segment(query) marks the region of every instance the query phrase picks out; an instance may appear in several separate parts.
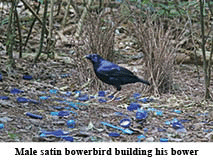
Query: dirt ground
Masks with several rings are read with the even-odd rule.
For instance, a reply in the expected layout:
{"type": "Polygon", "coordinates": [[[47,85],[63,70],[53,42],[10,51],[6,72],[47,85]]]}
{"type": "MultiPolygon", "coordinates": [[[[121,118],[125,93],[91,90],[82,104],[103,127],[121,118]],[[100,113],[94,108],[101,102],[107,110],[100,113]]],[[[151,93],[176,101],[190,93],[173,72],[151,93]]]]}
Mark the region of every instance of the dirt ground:
{"type": "MultiPolygon", "coordinates": [[[[39,62],[34,68],[29,65],[30,58],[16,60],[16,69],[12,71],[8,75],[3,71],[9,71],[6,65],[6,57],[1,55],[0,60],[2,79],[0,83],[0,124],[2,125],[0,131],[0,142],[56,142],[60,141],[89,142],[164,142],[211,142],[213,139],[213,114],[212,110],[213,106],[213,102],[208,102],[203,100],[204,94],[202,67],[199,68],[201,77],[199,82],[197,78],[196,69],[194,65],[176,65],[174,76],[174,90],[157,97],[147,92],[145,85],[138,83],[123,86],[121,91],[117,97],[121,97],[121,100],[117,99],[110,102],[104,102],[111,99],[106,96],[98,96],[98,91],[105,90],[109,95],[113,90],[112,86],[106,85],[95,90],[90,88],[93,84],[86,82],[78,82],[79,74],[72,65],[61,60],[51,60],[39,62]],[[129,111],[133,104],[137,103],[136,105],[140,107],[142,111],[146,111],[146,118],[142,119],[137,119],[136,114],[139,110],[129,111]],[[122,127],[120,121],[124,118],[129,120],[123,124],[131,123],[129,127],[122,127]],[[31,75],[33,79],[29,80],[23,79],[23,75],[31,75]],[[37,114],[35,116],[30,114],[37,114]]],[[[139,72],[135,74],[141,75],[139,72]]],[[[130,70],[133,67],[129,66],[130,70]]]]}

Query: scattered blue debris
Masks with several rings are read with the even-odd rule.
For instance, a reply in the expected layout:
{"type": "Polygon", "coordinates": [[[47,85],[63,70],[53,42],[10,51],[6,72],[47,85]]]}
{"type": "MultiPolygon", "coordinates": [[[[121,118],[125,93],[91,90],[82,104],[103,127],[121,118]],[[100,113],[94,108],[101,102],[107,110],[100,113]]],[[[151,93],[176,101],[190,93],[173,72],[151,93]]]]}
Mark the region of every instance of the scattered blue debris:
{"type": "Polygon", "coordinates": [[[180,123],[182,122],[176,121],[178,122],[173,122],[172,127],[175,129],[181,129],[185,127],[180,123]]]}
{"type": "Polygon", "coordinates": [[[115,112],[113,113],[117,116],[121,116],[129,118],[129,116],[124,114],[120,112],[115,112]]]}
{"type": "Polygon", "coordinates": [[[61,111],[57,112],[50,112],[50,115],[54,116],[58,116],[61,117],[67,116],[71,113],[75,114],[77,117],[77,113],[73,111],[61,111]]]}
{"type": "Polygon", "coordinates": [[[7,96],[0,96],[0,99],[3,100],[8,100],[11,99],[7,96]]]}
{"type": "Polygon", "coordinates": [[[136,110],[142,107],[141,106],[141,105],[137,103],[134,103],[134,102],[130,104],[127,108],[127,110],[132,111],[136,110]]]}
{"type": "Polygon", "coordinates": [[[66,74],[61,74],[61,78],[66,78],[71,76],[73,74],[69,73],[64,73],[66,74]]]}
{"type": "Polygon", "coordinates": [[[55,94],[59,91],[56,89],[52,89],[48,91],[50,92],[48,93],[53,94],[55,94]]]}
{"type": "Polygon", "coordinates": [[[74,138],[70,136],[62,136],[60,137],[67,141],[73,142],[74,140],[74,138]]]}
{"type": "Polygon", "coordinates": [[[171,122],[167,120],[166,122],[165,120],[165,123],[166,125],[170,125],[171,123],[171,122]]]}
{"type": "Polygon", "coordinates": [[[42,119],[43,117],[40,115],[33,114],[29,112],[28,113],[27,111],[26,116],[28,116],[32,118],[38,119],[42,119]]]}
{"type": "Polygon", "coordinates": [[[90,100],[91,99],[95,98],[95,96],[90,96],[90,100]]]}
{"type": "Polygon", "coordinates": [[[125,119],[120,120],[120,126],[125,127],[123,128],[128,128],[131,124],[131,120],[127,118],[123,118],[125,119]]]}
{"type": "Polygon", "coordinates": [[[208,113],[198,113],[197,116],[208,116],[208,113]]]}
{"type": "Polygon", "coordinates": [[[109,96],[107,97],[111,99],[115,97],[113,95],[109,95],[111,96],[109,96]]]}
{"type": "Polygon", "coordinates": [[[10,93],[13,94],[25,93],[24,92],[24,91],[16,88],[12,88],[14,89],[11,89],[10,93]]]}
{"type": "Polygon", "coordinates": [[[137,137],[139,142],[143,139],[145,139],[147,137],[142,134],[138,136],[137,137]]]}
{"type": "Polygon", "coordinates": [[[42,133],[40,135],[41,137],[45,137],[49,135],[53,135],[57,137],[60,137],[65,136],[69,134],[69,132],[66,132],[61,130],[49,131],[41,130],[42,133]]]}
{"type": "Polygon", "coordinates": [[[146,111],[144,110],[138,110],[136,113],[136,119],[139,120],[146,119],[148,115],[146,111]]]}
{"type": "Polygon", "coordinates": [[[183,123],[189,122],[192,120],[183,119],[179,121],[183,123]]]}
{"type": "Polygon", "coordinates": [[[101,103],[104,103],[108,101],[105,99],[99,99],[97,100],[101,103]]]}
{"type": "Polygon", "coordinates": [[[69,111],[60,111],[59,113],[58,111],[58,116],[61,117],[67,116],[71,114],[70,113],[69,111]]]}
{"type": "Polygon", "coordinates": [[[137,99],[142,95],[138,93],[134,93],[133,96],[136,100],[137,99]]]}
{"type": "Polygon", "coordinates": [[[163,114],[163,112],[159,110],[157,110],[156,112],[155,110],[155,115],[160,116],[164,115],[163,114]]]}
{"type": "Polygon", "coordinates": [[[121,98],[122,97],[117,97],[113,100],[120,100],[121,98]]]}
{"type": "Polygon", "coordinates": [[[68,120],[67,122],[67,126],[70,128],[75,128],[75,124],[76,124],[74,120],[68,120]]]}
{"type": "Polygon", "coordinates": [[[110,137],[119,137],[120,135],[121,134],[114,132],[112,132],[108,134],[110,137]]]}
{"type": "Polygon", "coordinates": [[[51,112],[50,115],[54,116],[58,116],[58,113],[60,112],[51,112]]]}
{"type": "Polygon", "coordinates": [[[166,129],[161,128],[157,128],[158,130],[158,132],[166,132],[166,129]]]}
{"type": "Polygon", "coordinates": [[[183,112],[179,110],[173,110],[173,112],[180,114],[183,112]]]}
{"type": "Polygon", "coordinates": [[[23,79],[26,80],[32,80],[34,78],[30,75],[23,75],[23,79]]]}
{"type": "Polygon", "coordinates": [[[52,106],[52,108],[59,110],[65,109],[63,108],[65,107],[58,106],[52,106]]]}
{"type": "Polygon", "coordinates": [[[39,103],[37,100],[29,99],[28,102],[36,104],[40,104],[39,103]]]}
{"type": "Polygon", "coordinates": [[[81,91],[74,91],[75,94],[81,94],[81,91]]]}
{"type": "Polygon", "coordinates": [[[144,130],[143,128],[144,132],[148,132],[148,128],[144,128],[144,130]]]}
{"type": "Polygon", "coordinates": [[[105,91],[99,91],[98,94],[99,97],[105,97],[106,93],[105,91]]]}
{"type": "Polygon", "coordinates": [[[168,138],[160,138],[160,142],[168,142],[168,138]]]}
{"type": "Polygon", "coordinates": [[[70,97],[72,94],[72,92],[68,91],[64,93],[65,96],[70,97]]]}
{"type": "Polygon", "coordinates": [[[124,133],[127,134],[131,134],[134,132],[132,130],[128,129],[124,129],[111,124],[105,122],[101,122],[101,124],[102,124],[109,127],[120,130],[124,133]]]}
{"type": "Polygon", "coordinates": [[[26,98],[23,97],[19,97],[16,99],[18,103],[27,103],[29,100],[26,98]]]}
{"type": "Polygon", "coordinates": [[[46,100],[51,96],[42,96],[38,98],[42,99],[40,100],[46,100]]]}
{"type": "Polygon", "coordinates": [[[140,101],[144,103],[147,103],[148,102],[148,98],[142,98],[137,101],[140,101]]]}
{"type": "Polygon", "coordinates": [[[77,100],[82,101],[88,101],[89,100],[89,96],[86,94],[82,95],[80,95],[77,99],[77,100]]]}
{"type": "Polygon", "coordinates": [[[0,125],[0,129],[3,129],[4,128],[4,124],[1,123],[0,125]]]}

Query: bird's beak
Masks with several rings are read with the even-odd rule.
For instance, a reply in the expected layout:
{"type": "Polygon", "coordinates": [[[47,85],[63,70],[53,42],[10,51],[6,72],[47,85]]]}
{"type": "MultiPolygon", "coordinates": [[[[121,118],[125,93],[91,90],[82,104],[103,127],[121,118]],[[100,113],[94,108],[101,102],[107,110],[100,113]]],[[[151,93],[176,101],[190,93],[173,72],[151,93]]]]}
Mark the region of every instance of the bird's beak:
{"type": "Polygon", "coordinates": [[[87,55],[86,55],[81,58],[85,59],[87,58],[87,55]]]}

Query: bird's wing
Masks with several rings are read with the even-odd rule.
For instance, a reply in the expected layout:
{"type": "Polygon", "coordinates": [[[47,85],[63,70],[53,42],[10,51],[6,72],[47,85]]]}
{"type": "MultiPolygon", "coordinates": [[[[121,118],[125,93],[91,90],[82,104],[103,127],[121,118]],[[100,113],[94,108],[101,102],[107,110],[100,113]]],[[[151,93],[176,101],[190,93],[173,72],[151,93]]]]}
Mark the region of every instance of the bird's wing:
{"type": "Polygon", "coordinates": [[[97,70],[98,73],[103,75],[105,76],[114,77],[118,77],[133,76],[134,74],[132,72],[125,68],[119,66],[113,63],[106,61],[102,63],[97,70]]]}

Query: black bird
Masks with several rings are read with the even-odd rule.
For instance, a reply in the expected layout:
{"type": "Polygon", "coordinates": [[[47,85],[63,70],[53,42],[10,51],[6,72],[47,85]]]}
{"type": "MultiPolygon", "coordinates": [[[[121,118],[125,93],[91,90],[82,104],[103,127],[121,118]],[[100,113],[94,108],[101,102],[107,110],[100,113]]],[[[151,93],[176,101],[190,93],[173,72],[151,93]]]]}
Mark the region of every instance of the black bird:
{"type": "Polygon", "coordinates": [[[95,73],[98,78],[105,83],[112,85],[117,88],[117,90],[116,92],[121,90],[121,85],[123,85],[131,83],[141,82],[145,84],[149,85],[151,84],[147,81],[137,77],[132,72],[127,69],[117,65],[111,62],[104,59],[100,56],[97,54],[91,54],[84,56],[92,62],[94,70],[95,73]]]}

